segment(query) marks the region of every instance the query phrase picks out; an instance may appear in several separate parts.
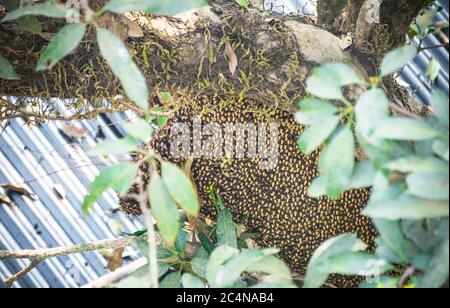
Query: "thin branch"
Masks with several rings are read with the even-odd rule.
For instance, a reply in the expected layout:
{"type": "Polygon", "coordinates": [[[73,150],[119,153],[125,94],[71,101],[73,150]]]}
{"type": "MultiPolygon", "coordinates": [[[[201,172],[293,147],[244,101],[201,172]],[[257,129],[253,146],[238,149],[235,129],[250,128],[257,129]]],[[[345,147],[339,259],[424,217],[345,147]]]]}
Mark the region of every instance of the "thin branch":
{"type": "Polygon", "coordinates": [[[138,270],[148,265],[148,260],[145,256],[135,261],[130,264],[118,269],[114,272],[111,272],[101,277],[96,280],[89,283],[81,288],[105,288],[114,283],[118,282],[123,279],[127,277],[138,270]]]}
{"type": "Polygon", "coordinates": [[[421,47],[419,48],[418,52],[423,52],[421,51],[427,50],[441,48],[447,48],[447,49],[449,48],[449,44],[447,42],[446,44],[434,45],[433,46],[421,47]]]}
{"type": "Polygon", "coordinates": [[[419,116],[393,103],[389,103],[389,107],[391,110],[391,111],[400,115],[406,116],[406,117],[418,120],[419,120],[423,119],[419,116]]]}
{"type": "Polygon", "coordinates": [[[0,260],[11,259],[32,259],[41,261],[49,258],[61,256],[66,256],[71,254],[75,254],[84,252],[93,251],[111,248],[115,247],[132,246],[136,245],[139,238],[135,236],[117,239],[103,240],[72,246],[52,248],[48,248],[32,250],[0,250],[0,260]]]}
{"type": "Polygon", "coordinates": [[[403,288],[407,283],[410,278],[415,274],[416,270],[414,267],[410,267],[406,269],[399,281],[397,285],[398,288],[403,288]]]}
{"type": "Polygon", "coordinates": [[[12,288],[13,283],[15,282],[27,274],[32,270],[38,266],[42,261],[40,260],[33,260],[29,265],[14,275],[9,277],[4,283],[6,288],[12,288]]]}

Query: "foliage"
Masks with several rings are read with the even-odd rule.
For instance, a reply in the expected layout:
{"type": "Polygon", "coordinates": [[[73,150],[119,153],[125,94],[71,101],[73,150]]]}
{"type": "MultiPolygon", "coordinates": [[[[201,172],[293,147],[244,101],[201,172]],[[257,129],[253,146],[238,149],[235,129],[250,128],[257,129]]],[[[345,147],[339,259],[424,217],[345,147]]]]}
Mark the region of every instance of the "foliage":
{"type": "Polygon", "coordinates": [[[379,233],[376,251],[370,254],[366,253],[355,235],[343,235],[325,242],[315,253],[309,265],[305,287],[320,287],[332,273],[372,277],[372,283],[364,283],[363,287],[402,286],[398,274],[387,277],[382,275],[393,269],[413,268],[414,277],[408,277],[414,287],[440,287],[448,280],[449,270],[448,264],[449,256],[448,252],[449,234],[448,224],[449,208],[449,170],[448,159],[449,145],[448,96],[436,88],[430,102],[435,112],[434,116],[422,120],[389,116],[389,100],[378,85],[382,78],[399,70],[417,54],[417,47],[405,46],[388,53],[382,61],[380,77],[370,79],[372,83],[356,80],[347,65],[323,65],[316,69],[307,82],[309,92],[319,98],[307,98],[300,103],[296,118],[299,123],[308,126],[299,141],[300,148],[306,155],[323,146],[319,159],[319,175],[309,189],[309,194],[314,197],[325,195],[335,199],[340,197],[343,192],[352,188],[373,187],[372,196],[364,213],[374,221],[379,233]],[[350,84],[369,87],[354,105],[343,97],[342,87],[350,84]],[[355,162],[355,151],[359,147],[368,157],[366,161],[355,162]],[[321,119],[324,130],[315,129],[321,119]],[[334,104],[341,105],[341,112],[335,108],[334,104]],[[328,102],[327,99],[340,100],[340,102],[328,102]]]}

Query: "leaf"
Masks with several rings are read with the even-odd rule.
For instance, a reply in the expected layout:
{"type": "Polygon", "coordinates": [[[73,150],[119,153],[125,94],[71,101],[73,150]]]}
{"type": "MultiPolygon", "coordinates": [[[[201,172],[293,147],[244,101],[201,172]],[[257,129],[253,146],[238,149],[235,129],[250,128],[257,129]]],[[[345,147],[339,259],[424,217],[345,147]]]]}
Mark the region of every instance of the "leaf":
{"type": "Polygon", "coordinates": [[[295,117],[298,123],[302,125],[310,125],[317,124],[321,122],[323,118],[335,115],[339,112],[339,109],[335,106],[329,103],[322,100],[316,99],[308,99],[303,100],[300,104],[300,111],[295,114],[295,117]]]}
{"type": "Polygon", "coordinates": [[[434,153],[438,155],[442,158],[446,160],[448,163],[449,159],[449,143],[448,139],[446,140],[437,140],[433,143],[432,148],[434,153]]]}
{"type": "Polygon", "coordinates": [[[406,240],[401,227],[400,223],[396,221],[391,221],[380,219],[375,219],[374,222],[376,227],[380,234],[380,236],[383,241],[391,250],[395,252],[402,262],[406,262],[409,261],[409,256],[411,252],[417,253],[417,251],[414,251],[411,244],[406,240]]]}
{"type": "Polygon", "coordinates": [[[314,69],[311,76],[307,80],[307,91],[315,96],[327,99],[343,99],[342,87],[349,85],[362,83],[362,81],[353,69],[346,64],[334,63],[320,65],[314,69]]]}
{"type": "Polygon", "coordinates": [[[249,0],[235,0],[236,3],[240,6],[244,8],[248,8],[249,2],[249,0]]]}
{"type": "Polygon", "coordinates": [[[366,188],[372,186],[374,177],[375,177],[375,171],[376,173],[374,166],[370,163],[356,163],[355,170],[350,183],[349,188],[355,189],[359,189],[366,188]]]}
{"type": "Polygon", "coordinates": [[[428,172],[432,173],[437,172],[441,172],[444,170],[448,170],[449,166],[448,163],[443,162],[442,160],[431,157],[408,156],[390,162],[385,165],[386,168],[393,171],[397,171],[405,173],[418,172],[422,172],[426,173],[428,172]]]}
{"type": "Polygon", "coordinates": [[[374,136],[381,138],[395,140],[415,141],[432,139],[440,135],[440,133],[431,127],[424,121],[404,118],[389,118],[378,123],[377,127],[375,129],[374,136]]]}
{"type": "Polygon", "coordinates": [[[229,41],[226,41],[224,48],[225,48],[225,52],[227,56],[229,65],[229,68],[231,75],[234,75],[238,65],[238,59],[234,50],[229,41]]]}
{"type": "Polygon", "coordinates": [[[356,125],[356,132],[358,137],[362,138],[370,144],[378,146],[381,143],[380,138],[374,136],[374,129],[381,120],[388,118],[389,113],[388,100],[384,92],[380,88],[375,88],[367,91],[360,97],[355,107],[356,125]]]}
{"type": "Polygon", "coordinates": [[[345,234],[332,238],[322,243],[315,251],[309,262],[306,275],[304,284],[304,288],[317,288],[323,285],[326,281],[328,277],[328,273],[325,273],[318,270],[317,266],[322,260],[326,260],[331,257],[342,254],[342,253],[351,252],[353,248],[357,242],[357,238],[355,234],[345,234]]]}
{"type": "Polygon", "coordinates": [[[390,74],[398,71],[404,67],[407,63],[414,59],[417,53],[417,48],[411,45],[408,45],[403,47],[398,48],[388,53],[383,59],[381,65],[381,78],[382,78],[390,74]]]}
{"type": "Polygon", "coordinates": [[[434,58],[430,61],[430,62],[427,67],[426,74],[430,79],[434,83],[439,75],[441,66],[439,62],[434,58]]]}
{"type": "Polygon", "coordinates": [[[448,279],[449,275],[449,239],[447,238],[438,247],[426,270],[423,278],[421,287],[426,288],[439,288],[443,286],[448,279]]]}
{"type": "Polygon", "coordinates": [[[115,140],[108,140],[95,146],[95,147],[86,152],[90,156],[99,156],[118,155],[127,154],[137,150],[137,145],[135,139],[128,137],[123,138],[115,140]]]}
{"type": "Polygon", "coordinates": [[[423,13],[419,14],[419,16],[417,16],[416,21],[415,23],[419,32],[419,33],[422,37],[426,35],[428,32],[430,26],[431,26],[434,19],[439,9],[437,8],[436,8],[428,10],[424,10],[423,13]]]}
{"type": "Polygon", "coordinates": [[[337,116],[327,116],[323,117],[321,122],[308,127],[304,130],[299,138],[299,147],[302,152],[308,155],[315,151],[320,146],[324,143],[337,127],[340,121],[340,117],[336,115],[337,116]]]}
{"type": "Polygon", "coordinates": [[[133,182],[138,170],[138,166],[131,163],[122,163],[116,165],[110,166],[104,169],[96,178],[92,184],[90,190],[90,194],[85,197],[82,206],[83,211],[86,215],[90,208],[103,193],[107,190],[111,188],[113,189],[121,195],[125,194],[129,189],[133,182]]]}
{"type": "Polygon", "coordinates": [[[230,210],[226,208],[221,208],[223,209],[219,209],[217,216],[217,226],[216,228],[217,242],[219,246],[229,246],[233,248],[237,248],[237,240],[236,227],[233,221],[233,216],[230,210]]]}
{"type": "Polygon", "coordinates": [[[318,198],[327,194],[326,182],[327,180],[324,176],[320,176],[318,177],[317,177],[313,180],[308,188],[308,196],[312,198],[318,198]]]}
{"type": "Polygon", "coordinates": [[[118,268],[122,267],[123,263],[124,263],[123,256],[124,250],[125,252],[125,247],[120,247],[115,250],[110,258],[109,258],[107,266],[108,270],[109,270],[112,272],[116,271],[118,268]]]}
{"type": "Polygon", "coordinates": [[[179,168],[175,165],[167,162],[162,162],[162,177],[165,185],[170,194],[180,207],[184,209],[189,215],[197,216],[200,208],[200,206],[195,188],[187,175],[179,168]]]}
{"type": "Polygon", "coordinates": [[[328,70],[321,66],[313,69],[312,75],[307,79],[307,91],[315,96],[326,99],[342,99],[343,95],[339,79],[339,75],[335,73],[328,70]]]}
{"type": "Polygon", "coordinates": [[[97,37],[101,53],[110,67],[115,76],[120,80],[127,97],[137,104],[142,110],[147,111],[148,109],[148,90],[146,82],[142,74],[131,57],[125,44],[117,37],[112,33],[105,29],[99,28],[97,31],[97,37]]]}
{"type": "Polygon", "coordinates": [[[179,229],[178,217],[178,213],[176,205],[166,188],[161,178],[158,174],[154,174],[150,182],[148,190],[150,203],[151,204],[152,212],[157,222],[157,225],[160,233],[170,246],[173,246],[179,229]]]}
{"type": "Polygon", "coordinates": [[[200,232],[199,235],[199,239],[201,243],[203,248],[205,249],[208,254],[211,254],[215,248],[215,246],[209,238],[202,232],[200,232]]]}
{"type": "Polygon", "coordinates": [[[433,94],[430,103],[436,116],[440,121],[443,124],[448,128],[449,126],[449,98],[447,94],[443,91],[439,89],[437,89],[433,94]]]}
{"type": "Polygon", "coordinates": [[[207,251],[202,247],[200,247],[197,251],[194,257],[191,262],[191,264],[192,272],[199,276],[199,277],[204,278],[206,277],[206,270],[209,258],[209,255],[207,251]]]}
{"type": "Polygon", "coordinates": [[[122,17],[125,21],[127,25],[128,29],[128,35],[129,37],[138,38],[144,37],[144,33],[141,27],[135,22],[126,16],[124,14],[122,17]]]}
{"type": "Polygon", "coordinates": [[[187,232],[182,229],[180,225],[180,230],[177,235],[174,245],[175,250],[179,253],[182,254],[184,254],[186,250],[187,240],[188,242],[188,236],[187,232]]]}
{"type": "Polygon", "coordinates": [[[352,131],[350,127],[346,126],[339,130],[320,155],[318,164],[321,175],[325,177],[327,192],[328,196],[334,199],[339,198],[349,185],[355,166],[355,159],[354,155],[355,151],[355,143],[352,131]]]}
{"type": "MultiPolygon", "coordinates": [[[[207,279],[213,287],[219,287],[223,288],[230,287],[236,282],[243,272],[248,270],[252,265],[262,260],[265,256],[272,255],[276,254],[279,250],[271,248],[260,250],[248,250],[244,251],[237,255],[231,257],[227,262],[222,265],[218,267],[213,280],[211,282],[209,278],[207,279]]],[[[210,257],[213,258],[213,255],[210,257]]]]}
{"type": "Polygon", "coordinates": [[[110,0],[103,9],[104,10],[116,13],[123,13],[135,11],[144,11],[146,12],[164,15],[172,15],[194,8],[206,5],[206,2],[203,0],[186,0],[182,1],[174,0],[157,1],[139,0],[110,0]]]}
{"type": "Polygon", "coordinates": [[[39,35],[42,31],[42,26],[36,16],[24,16],[20,18],[17,21],[20,27],[28,31],[33,34],[39,35]]]}
{"type": "Polygon", "coordinates": [[[20,78],[15,71],[11,64],[5,58],[0,55],[0,78],[10,80],[20,80],[20,78]]]}
{"type": "Polygon", "coordinates": [[[269,283],[275,283],[287,286],[291,286],[293,284],[292,279],[291,273],[289,269],[286,264],[275,256],[269,255],[252,265],[246,270],[249,272],[253,272],[264,273],[268,275],[262,282],[269,283]]]}
{"type": "Polygon", "coordinates": [[[181,286],[181,272],[179,271],[175,272],[174,272],[167,275],[160,284],[160,287],[163,288],[180,288],[181,286]]]}
{"type": "Polygon", "coordinates": [[[330,274],[355,275],[368,277],[371,276],[377,276],[384,273],[390,269],[390,265],[383,259],[376,259],[373,255],[362,253],[346,253],[331,257],[318,263],[317,266],[318,271],[330,274]]]}
{"type": "Polygon", "coordinates": [[[205,283],[199,278],[198,277],[188,273],[184,273],[181,280],[184,288],[192,288],[190,289],[197,288],[205,288],[205,283]]]}
{"type": "Polygon", "coordinates": [[[36,70],[39,71],[50,69],[62,59],[74,50],[78,45],[84,36],[86,28],[85,24],[79,23],[81,24],[70,24],[61,29],[51,41],[48,46],[41,55],[41,56],[37,64],[36,70]]]}
{"type": "Polygon", "coordinates": [[[449,200],[449,183],[448,164],[445,169],[441,170],[443,172],[435,173],[425,173],[417,172],[410,175],[406,178],[406,180],[408,187],[408,192],[412,195],[421,198],[432,200],[442,201],[449,200]]]}
{"type": "Polygon", "coordinates": [[[217,281],[217,275],[219,270],[223,265],[227,261],[232,257],[239,254],[239,250],[236,249],[229,246],[219,246],[212,252],[207,265],[206,270],[206,276],[207,280],[211,287],[219,287],[219,281],[217,281]]]}
{"type": "Polygon", "coordinates": [[[398,198],[377,203],[371,204],[364,209],[364,214],[370,217],[375,218],[391,220],[405,219],[414,220],[418,220],[426,218],[434,218],[449,217],[449,207],[448,202],[442,201],[437,201],[425,200],[414,197],[407,194],[404,194],[398,198]]]}
{"type": "Polygon", "coordinates": [[[39,4],[35,4],[31,6],[25,6],[17,9],[9,13],[2,19],[1,23],[14,20],[24,16],[36,15],[49,17],[56,18],[66,18],[67,9],[62,5],[57,4],[53,2],[46,2],[39,4]]]}
{"type": "Polygon", "coordinates": [[[123,124],[123,127],[126,132],[132,137],[145,143],[149,142],[150,141],[152,137],[153,129],[150,124],[146,121],[142,119],[138,119],[132,122],[127,122],[123,124]]]}

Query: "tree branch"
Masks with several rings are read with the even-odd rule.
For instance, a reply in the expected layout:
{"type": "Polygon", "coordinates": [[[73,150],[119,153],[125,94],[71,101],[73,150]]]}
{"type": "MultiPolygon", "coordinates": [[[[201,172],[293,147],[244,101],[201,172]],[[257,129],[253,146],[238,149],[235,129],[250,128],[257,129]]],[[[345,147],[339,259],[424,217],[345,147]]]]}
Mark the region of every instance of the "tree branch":
{"type": "Polygon", "coordinates": [[[33,260],[30,265],[29,265],[14,275],[8,278],[5,282],[6,289],[7,288],[12,288],[13,283],[15,282],[27,274],[36,267],[43,261],[40,260],[33,260]]]}

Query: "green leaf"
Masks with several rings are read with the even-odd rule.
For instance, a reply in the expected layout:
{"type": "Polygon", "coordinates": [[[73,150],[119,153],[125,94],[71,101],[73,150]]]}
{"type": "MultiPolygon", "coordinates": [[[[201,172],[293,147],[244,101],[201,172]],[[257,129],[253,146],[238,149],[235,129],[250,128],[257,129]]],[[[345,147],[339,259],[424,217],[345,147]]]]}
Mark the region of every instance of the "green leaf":
{"type": "Polygon", "coordinates": [[[97,37],[101,53],[110,67],[115,76],[120,80],[124,90],[129,99],[136,103],[142,110],[147,111],[148,109],[148,90],[146,82],[142,74],[131,57],[125,44],[117,37],[112,33],[105,29],[99,28],[97,31],[97,37]]]}
{"type": "Polygon", "coordinates": [[[443,286],[448,279],[449,275],[449,239],[447,238],[443,243],[439,245],[425,272],[425,274],[423,278],[421,287],[428,288],[439,288],[443,286]]]}
{"type": "Polygon", "coordinates": [[[380,219],[375,219],[374,222],[382,240],[389,248],[397,254],[401,261],[406,262],[409,260],[409,256],[413,253],[418,253],[412,247],[412,245],[406,240],[401,227],[400,222],[380,219]]]}
{"type": "Polygon", "coordinates": [[[182,225],[180,225],[180,230],[177,235],[174,245],[175,250],[179,253],[182,254],[186,251],[186,247],[188,239],[188,235],[186,231],[182,228],[182,225]]]}
{"type": "Polygon", "coordinates": [[[343,95],[339,78],[339,75],[327,69],[322,66],[313,69],[312,75],[307,79],[307,91],[317,97],[328,99],[342,99],[343,95]]]}
{"type": "Polygon", "coordinates": [[[314,124],[308,127],[304,130],[299,138],[299,147],[302,152],[308,155],[315,151],[320,146],[324,143],[333,132],[338,125],[340,121],[340,116],[326,116],[322,118],[322,122],[314,124]]]}
{"type": "Polygon", "coordinates": [[[86,28],[86,24],[69,24],[60,30],[51,41],[48,46],[44,51],[41,56],[37,64],[36,70],[39,71],[50,69],[62,59],[65,57],[76,48],[84,36],[86,28]]]}
{"type": "Polygon", "coordinates": [[[434,58],[433,58],[428,65],[426,72],[426,74],[430,79],[432,82],[436,82],[435,81],[439,75],[440,71],[440,63],[434,58]]]}
{"type": "Polygon", "coordinates": [[[179,271],[175,272],[174,272],[167,275],[160,284],[160,287],[163,288],[181,288],[182,284],[181,279],[181,272],[179,271]]]}
{"type": "Polygon", "coordinates": [[[0,78],[10,80],[20,80],[20,78],[15,71],[11,64],[5,58],[0,55],[0,78]]]}
{"type": "MultiPolygon", "coordinates": [[[[151,284],[149,265],[146,265],[133,273],[127,277],[112,285],[111,287],[116,288],[122,289],[139,288],[150,288],[151,284]]],[[[162,276],[169,270],[170,266],[164,263],[158,263],[158,277],[162,276]]]]}
{"type": "Polygon", "coordinates": [[[239,254],[239,250],[236,249],[229,246],[219,246],[212,252],[207,265],[206,272],[206,276],[207,280],[211,287],[218,287],[220,284],[220,277],[217,277],[218,272],[225,262],[229,260],[230,258],[239,254]]]}
{"type": "Polygon", "coordinates": [[[126,194],[132,184],[137,173],[138,167],[131,163],[123,163],[111,166],[104,169],[96,178],[92,184],[90,190],[90,194],[85,197],[82,206],[83,212],[86,214],[91,207],[101,195],[107,190],[111,188],[113,189],[121,195],[126,194]]]}
{"type": "Polygon", "coordinates": [[[410,175],[406,178],[406,180],[408,187],[408,191],[410,194],[420,198],[441,201],[449,200],[449,180],[448,165],[447,169],[443,169],[441,173],[423,173],[417,172],[410,175]]]}
{"type": "Polygon", "coordinates": [[[286,264],[275,256],[271,255],[265,257],[259,261],[251,265],[247,270],[247,272],[254,272],[267,274],[268,276],[263,279],[264,283],[275,283],[280,285],[289,286],[293,285],[291,273],[289,269],[286,264]]]}
{"type": "Polygon", "coordinates": [[[206,278],[206,270],[209,258],[209,255],[207,251],[202,247],[200,247],[196,252],[196,253],[192,260],[191,259],[191,264],[192,272],[202,278],[206,278]]]}
{"type": "Polygon", "coordinates": [[[443,91],[439,89],[437,89],[433,94],[430,103],[432,107],[437,118],[448,128],[449,126],[449,98],[447,94],[443,91]]]}
{"type": "Polygon", "coordinates": [[[327,193],[331,198],[335,199],[339,198],[348,187],[355,167],[355,143],[352,131],[350,127],[346,126],[340,129],[325,148],[320,155],[318,164],[321,175],[325,177],[326,181],[327,193]]]}
{"type": "Polygon", "coordinates": [[[331,63],[322,65],[314,69],[311,76],[307,79],[307,91],[315,96],[327,99],[343,99],[342,87],[353,84],[359,84],[363,82],[352,68],[345,64],[337,63],[331,63]]]}
{"type": "Polygon", "coordinates": [[[212,241],[202,232],[200,232],[199,235],[199,239],[202,245],[202,246],[208,254],[211,254],[216,247],[212,241]]]}
{"type": "Polygon", "coordinates": [[[205,283],[199,278],[198,277],[188,273],[184,273],[182,277],[182,284],[184,288],[205,288],[205,283]]]}
{"type": "Polygon", "coordinates": [[[403,47],[395,49],[386,55],[383,59],[381,65],[381,78],[382,78],[390,74],[398,71],[404,67],[407,63],[414,59],[417,53],[417,48],[411,45],[408,45],[403,47]]]}
{"type": "MultiPolygon", "coordinates": [[[[231,287],[236,282],[243,272],[248,270],[252,265],[262,260],[265,256],[277,254],[279,250],[271,248],[260,250],[247,250],[242,252],[238,255],[232,256],[227,262],[222,265],[218,267],[211,285],[214,287],[218,287],[222,288],[231,287]]],[[[212,254],[211,258],[214,256],[212,254]]]]}
{"type": "Polygon", "coordinates": [[[424,121],[404,118],[389,118],[378,123],[374,133],[375,136],[380,138],[396,140],[415,141],[432,139],[440,135],[440,133],[431,127],[424,121]]]}
{"type": "Polygon", "coordinates": [[[170,246],[173,246],[179,229],[178,214],[176,205],[166,188],[161,178],[158,174],[154,174],[151,179],[148,189],[149,197],[153,215],[157,222],[158,229],[162,236],[170,246]]]}
{"type": "Polygon", "coordinates": [[[56,18],[66,18],[67,9],[62,5],[57,4],[53,2],[46,2],[39,4],[35,4],[31,6],[25,6],[17,9],[9,13],[2,19],[1,23],[14,20],[24,16],[36,15],[49,17],[56,18]]]}
{"type": "Polygon", "coordinates": [[[381,139],[373,136],[375,128],[380,121],[388,118],[389,113],[388,100],[384,92],[378,88],[374,88],[365,92],[359,99],[355,107],[356,123],[356,132],[359,138],[362,138],[369,143],[377,146],[381,144],[381,139]]]}
{"type": "Polygon", "coordinates": [[[249,0],[235,0],[236,3],[240,6],[244,8],[248,8],[249,2],[249,0]]]}
{"type": "Polygon", "coordinates": [[[303,100],[300,104],[300,111],[295,114],[295,117],[298,123],[302,125],[311,125],[316,124],[321,122],[323,118],[335,115],[339,112],[339,109],[335,106],[329,103],[322,100],[316,99],[312,99],[308,98],[303,100]]]}
{"type": "Polygon", "coordinates": [[[326,260],[331,257],[352,251],[354,246],[357,242],[357,238],[355,234],[344,234],[339,236],[332,238],[322,243],[320,247],[316,249],[308,265],[307,272],[304,284],[304,288],[317,288],[323,285],[326,281],[328,277],[328,273],[324,273],[318,270],[317,266],[321,261],[326,260]]]}
{"type": "Polygon", "coordinates": [[[435,8],[430,10],[425,10],[418,16],[417,16],[415,24],[416,24],[418,30],[420,35],[423,37],[428,33],[429,28],[432,24],[434,18],[438,12],[439,8],[435,8]]]}
{"type": "Polygon", "coordinates": [[[449,143],[448,139],[446,140],[437,140],[433,143],[432,148],[434,153],[438,155],[442,158],[448,162],[449,160],[449,143]]]}
{"type": "Polygon", "coordinates": [[[182,208],[188,213],[197,217],[200,207],[196,191],[192,183],[186,174],[179,168],[175,165],[167,162],[162,162],[162,175],[164,183],[173,199],[177,202],[178,205],[182,208]]]}
{"type": "Polygon", "coordinates": [[[114,140],[108,140],[95,146],[95,147],[91,149],[87,152],[89,156],[99,156],[118,155],[127,154],[137,150],[136,140],[130,137],[125,137],[125,138],[114,140]]]}
{"type": "Polygon", "coordinates": [[[128,122],[123,124],[123,127],[126,132],[132,137],[145,143],[149,142],[150,141],[152,137],[153,129],[150,124],[146,121],[142,119],[138,119],[133,122],[128,122]]]}
{"type": "Polygon", "coordinates": [[[407,194],[404,194],[398,198],[393,200],[389,200],[371,204],[364,209],[364,214],[373,218],[392,220],[405,219],[414,220],[418,220],[426,218],[434,218],[449,217],[449,206],[448,202],[442,201],[433,201],[416,198],[407,194]]]}
{"type": "Polygon", "coordinates": [[[366,188],[372,186],[375,175],[376,170],[375,169],[371,163],[356,163],[355,170],[350,183],[349,188],[354,189],[359,189],[366,188]]]}
{"type": "Polygon", "coordinates": [[[165,15],[172,15],[194,8],[204,6],[207,4],[204,0],[185,0],[181,1],[175,0],[155,1],[141,0],[110,0],[106,5],[103,10],[104,10],[116,13],[122,13],[134,11],[145,11],[151,13],[165,15]]]}
{"type": "Polygon", "coordinates": [[[38,20],[36,16],[24,16],[20,18],[17,21],[20,27],[32,33],[37,35],[42,33],[42,26],[40,22],[38,20]]]}
{"type": "Polygon", "coordinates": [[[317,264],[317,269],[322,273],[365,276],[367,277],[374,276],[384,273],[392,267],[383,259],[376,259],[373,255],[362,253],[345,253],[340,255],[334,256],[322,261],[317,264]]]}
{"type": "Polygon", "coordinates": [[[425,173],[430,172],[432,173],[437,172],[441,172],[449,169],[449,165],[441,160],[431,157],[407,156],[409,157],[404,157],[390,162],[385,165],[386,168],[393,171],[397,171],[405,173],[418,172],[423,172],[425,173]]]}
{"type": "Polygon", "coordinates": [[[318,176],[313,180],[308,188],[308,196],[312,198],[318,198],[327,194],[327,189],[326,185],[327,179],[323,176],[318,176]]]}
{"type": "Polygon", "coordinates": [[[217,223],[216,232],[218,245],[221,246],[227,245],[233,248],[237,248],[237,241],[236,226],[233,221],[233,216],[230,210],[226,208],[222,208],[224,209],[219,209],[217,216],[217,223]]]}

